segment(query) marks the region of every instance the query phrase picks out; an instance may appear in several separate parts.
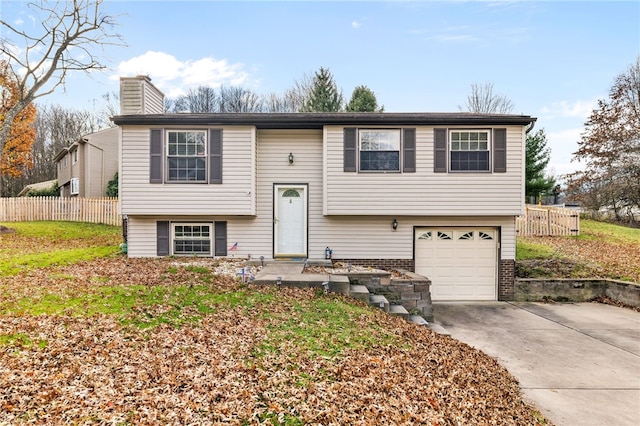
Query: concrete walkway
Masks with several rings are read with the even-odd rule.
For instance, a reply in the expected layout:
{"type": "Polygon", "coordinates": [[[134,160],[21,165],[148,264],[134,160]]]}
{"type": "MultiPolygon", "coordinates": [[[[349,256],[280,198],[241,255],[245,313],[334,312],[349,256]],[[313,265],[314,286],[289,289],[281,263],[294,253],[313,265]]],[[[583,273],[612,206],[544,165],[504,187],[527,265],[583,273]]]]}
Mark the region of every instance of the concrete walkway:
{"type": "Polygon", "coordinates": [[[640,426],[640,313],[627,309],[593,303],[557,304],[490,302],[469,303],[434,303],[435,322],[441,325],[455,338],[481,350],[496,359],[519,380],[525,399],[533,404],[556,425],[599,425],[640,426]]]}

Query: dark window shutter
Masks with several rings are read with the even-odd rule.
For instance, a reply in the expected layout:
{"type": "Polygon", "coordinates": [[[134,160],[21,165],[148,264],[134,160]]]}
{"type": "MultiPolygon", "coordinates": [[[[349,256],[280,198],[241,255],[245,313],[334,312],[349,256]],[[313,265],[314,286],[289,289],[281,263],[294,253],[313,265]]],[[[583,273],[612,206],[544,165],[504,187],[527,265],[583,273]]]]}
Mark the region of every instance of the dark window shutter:
{"type": "Polygon", "coordinates": [[[448,168],[447,167],[447,129],[434,129],[434,173],[446,173],[448,168]]]}
{"type": "Polygon", "coordinates": [[[157,256],[166,256],[170,254],[170,240],[169,236],[170,232],[170,222],[166,221],[157,221],[157,256]]]}
{"type": "Polygon", "coordinates": [[[416,171],[416,128],[408,128],[403,130],[403,172],[408,173],[412,173],[416,171]]]}
{"type": "Polygon", "coordinates": [[[209,184],[222,184],[222,129],[210,129],[209,132],[209,184]]]}
{"type": "Polygon", "coordinates": [[[162,135],[163,133],[162,129],[151,129],[150,134],[150,183],[163,183],[163,139],[162,135]]]}
{"type": "Polygon", "coordinates": [[[214,226],[215,230],[214,232],[215,238],[215,256],[227,256],[227,221],[216,221],[214,226]]]}
{"type": "Polygon", "coordinates": [[[357,172],[357,135],[356,128],[344,128],[344,172],[357,172]]]}
{"type": "Polygon", "coordinates": [[[494,129],[493,134],[493,171],[497,173],[504,173],[507,171],[506,156],[507,143],[506,142],[506,128],[500,128],[498,129],[494,129]]]}

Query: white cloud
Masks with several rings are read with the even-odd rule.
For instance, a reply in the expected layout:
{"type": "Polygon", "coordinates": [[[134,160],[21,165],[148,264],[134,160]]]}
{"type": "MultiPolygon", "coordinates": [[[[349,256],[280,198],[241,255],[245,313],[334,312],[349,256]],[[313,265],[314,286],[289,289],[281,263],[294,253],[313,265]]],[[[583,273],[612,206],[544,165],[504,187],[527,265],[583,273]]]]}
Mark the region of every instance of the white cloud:
{"type": "Polygon", "coordinates": [[[590,100],[586,101],[582,100],[578,100],[572,103],[567,101],[554,102],[549,106],[545,106],[541,109],[541,113],[547,118],[564,117],[575,117],[583,119],[588,118],[592,111],[597,105],[597,100],[590,100]]]}
{"type": "Polygon", "coordinates": [[[236,86],[245,83],[248,78],[248,74],[243,68],[243,64],[230,64],[226,59],[218,60],[212,57],[206,57],[195,60],[188,60],[182,61],[167,52],[149,51],[144,54],[122,62],[117,67],[116,74],[112,78],[116,79],[123,76],[148,75],[157,87],[169,97],[175,97],[185,93],[189,89],[204,85],[211,87],[218,87],[222,85],[236,86]]]}
{"type": "Polygon", "coordinates": [[[17,18],[14,22],[15,26],[20,26],[24,24],[24,20],[21,18],[17,18]]]}
{"type": "Polygon", "coordinates": [[[357,29],[361,27],[361,23],[355,20],[351,23],[352,28],[357,29]]]}

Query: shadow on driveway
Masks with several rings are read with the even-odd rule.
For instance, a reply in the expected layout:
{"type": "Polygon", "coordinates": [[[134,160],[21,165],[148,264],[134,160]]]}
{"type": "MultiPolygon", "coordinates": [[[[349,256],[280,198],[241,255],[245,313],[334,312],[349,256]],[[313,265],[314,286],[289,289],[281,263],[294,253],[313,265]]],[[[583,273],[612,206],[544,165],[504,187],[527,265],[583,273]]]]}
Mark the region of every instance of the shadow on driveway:
{"type": "Polygon", "coordinates": [[[533,404],[556,425],[640,425],[640,313],[627,309],[595,303],[578,303],[556,304],[500,302],[463,302],[456,303],[434,302],[435,322],[443,327],[455,338],[481,350],[496,359],[518,379],[525,399],[533,404]]]}

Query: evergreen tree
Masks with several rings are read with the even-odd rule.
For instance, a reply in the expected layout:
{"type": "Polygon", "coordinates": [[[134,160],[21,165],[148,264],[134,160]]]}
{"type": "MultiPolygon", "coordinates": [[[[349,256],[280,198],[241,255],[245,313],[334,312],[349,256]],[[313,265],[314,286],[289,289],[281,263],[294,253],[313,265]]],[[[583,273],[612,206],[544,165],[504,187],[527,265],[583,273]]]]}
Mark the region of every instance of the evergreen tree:
{"type": "Polygon", "coordinates": [[[303,104],[300,112],[337,112],[341,111],[343,102],[343,97],[342,93],[338,88],[329,69],[321,67],[314,75],[310,91],[303,104]]]}
{"type": "Polygon", "coordinates": [[[373,91],[366,86],[362,85],[355,88],[353,92],[350,100],[346,106],[345,110],[348,112],[384,112],[384,107],[378,105],[376,97],[373,91]]]}
{"type": "Polygon", "coordinates": [[[118,197],[118,188],[119,184],[118,179],[118,173],[117,171],[114,175],[113,179],[108,182],[106,194],[109,197],[118,197]]]}
{"type": "Polygon", "coordinates": [[[525,166],[525,195],[528,197],[537,197],[542,194],[548,194],[556,185],[554,177],[545,176],[545,170],[550,160],[551,151],[547,144],[546,135],[543,128],[534,133],[527,135],[526,141],[525,166]]]}

